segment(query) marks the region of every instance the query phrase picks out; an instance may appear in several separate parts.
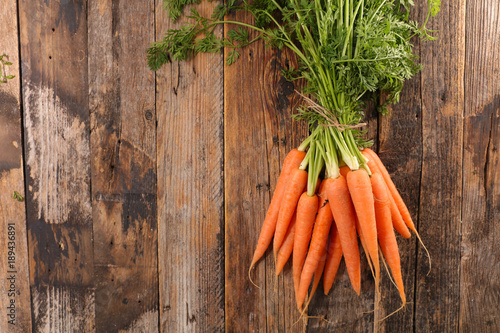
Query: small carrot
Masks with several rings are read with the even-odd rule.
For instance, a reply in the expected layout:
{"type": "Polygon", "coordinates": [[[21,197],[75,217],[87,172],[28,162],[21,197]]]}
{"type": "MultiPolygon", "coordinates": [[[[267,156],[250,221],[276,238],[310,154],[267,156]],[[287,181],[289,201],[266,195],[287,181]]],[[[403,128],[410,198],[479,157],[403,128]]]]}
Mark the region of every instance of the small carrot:
{"type": "Polygon", "coordinates": [[[293,262],[292,266],[293,270],[293,276],[296,300],[299,308],[302,304],[299,305],[298,291],[300,278],[307,252],[308,247],[311,237],[312,230],[318,210],[318,205],[319,201],[317,195],[310,196],[304,192],[301,196],[297,206],[296,219],[296,229],[294,238],[293,255],[293,262]]]}
{"type": "Polygon", "coordinates": [[[387,170],[380,159],[377,154],[370,149],[365,147],[364,151],[366,151],[372,159],[377,166],[381,173],[398,208],[405,223],[412,231],[417,232],[408,209],[400,195],[387,170]]]}
{"type": "Polygon", "coordinates": [[[326,265],[324,271],[323,284],[325,296],[328,294],[332,286],[343,255],[339,234],[336,227],[333,223],[330,233],[330,240],[328,252],[328,257],[326,261],[326,265]]]}
{"type": "Polygon", "coordinates": [[[346,180],[341,174],[337,179],[328,178],[325,186],[327,190],[327,195],[339,236],[342,249],[349,277],[354,290],[359,296],[361,279],[359,250],[356,232],[355,220],[356,216],[355,210],[350,196],[346,180]]]}
{"type": "MultiPolygon", "coordinates": [[[[393,197],[389,195],[390,204],[391,218],[393,226],[398,232],[402,236],[407,239],[411,238],[411,234],[402,217],[393,197]]],[[[385,184],[388,192],[389,190],[385,184]]]]}
{"type": "Polygon", "coordinates": [[[315,222],[308,253],[302,269],[302,272],[300,278],[297,301],[299,309],[306,298],[308,289],[321,257],[323,251],[326,246],[330,229],[333,221],[333,216],[327,200],[326,188],[324,187],[325,182],[322,182],[319,190],[319,207],[315,222]]]}
{"type": "Polygon", "coordinates": [[[257,244],[249,270],[250,271],[256,263],[264,254],[272,240],[274,234],[279,213],[279,209],[283,198],[285,187],[290,175],[291,171],[299,167],[306,154],[306,153],[297,149],[294,149],[289,152],[284,161],[282,169],[270,204],[265,218],[257,244]]]}
{"type": "Polygon", "coordinates": [[[326,243],[321,252],[321,256],[317,267],[315,272],[314,273],[314,279],[312,285],[311,291],[308,297],[306,304],[303,309],[302,312],[306,311],[310,302],[318,287],[324,270],[327,259],[327,252],[328,250],[326,245],[326,243]]]}
{"type": "Polygon", "coordinates": [[[385,185],[382,175],[378,173],[374,173],[371,178],[372,188],[375,201],[374,203],[376,218],[377,231],[380,247],[385,258],[390,268],[396,285],[399,291],[404,306],[406,300],[401,271],[400,257],[397,243],[391,219],[390,202],[389,198],[390,196],[385,185]]]}
{"type": "Polygon", "coordinates": [[[276,268],[276,275],[278,276],[282,270],[289,258],[293,250],[294,237],[295,233],[296,214],[295,212],[290,223],[286,234],[285,239],[279,251],[278,252],[276,268]]]}
{"type": "Polygon", "coordinates": [[[347,182],[349,190],[359,223],[360,227],[362,230],[368,252],[367,254],[372,262],[375,273],[375,285],[378,292],[380,273],[380,267],[378,253],[377,231],[375,215],[374,202],[370,179],[367,172],[363,169],[360,169],[355,171],[350,171],[347,176],[347,182]]]}
{"type": "Polygon", "coordinates": [[[409,211],[391,178],[387,170],[380,159],[377,154],[368,148],[363,149],[370,155],[375,163],[378,167],[382,175],[392,197],[395,202],[400,213],[404,221],[408,228],[414,232],[419,241],[423,247],[428,257],[429,261],[429,273],[431,269],[431,259],[430,255],[417,230],[411,218],[409,211]]]}
{"type": "Polygon", "coordinates": [[[307,184],[308,174],[306,171],[296,168],[291,173],[285,189],[282,202],[280,208],[274,237],[273,246],[274,253],[276,257],[278,251],[281,246],[290,222],[298,203],[299,199],[307,184]]]}
{"type": "MultiPolygon", "coordinates": [[[[407,227],[392,196],[389,196],[391,207],[390,205],[392,221],[394,227],[398,232],[400,234],[405,238],[410,238],[411,236],[410,232],[407,227]]],[[[381,170],[375,162],[373,156],[370,154],[369,149],[363,149],[362,153],[368,160],[367,164],[370,169],[373,173],[378,173],[382,174],[381,170]]],[[[386,184],[387,190],[388,192],[389,190],[386,184]]]]}
{"type": "Polygon", "coordinates": [[[369,265],[372,276],[374,275],[374,271],[372,262],[368,253],[367,247],[363,231],[360,226],[358,218],[356,218],[356,229],[358,233],[360,241],[360,244],[361,242],[365,254],[367,258],[368,265],[369,265]]]}
{"type": "Polygon", "coordinates": [[[315,272],[311,292],[309,298],[310,299],[311,299],[315,292],[320,282],[322,274],[323,274],[324,270],[326,264],[328,251],[326,246],[325,246],[322,251],[321,259],[320,260],[318,264],[318,266],[315,272]]]}

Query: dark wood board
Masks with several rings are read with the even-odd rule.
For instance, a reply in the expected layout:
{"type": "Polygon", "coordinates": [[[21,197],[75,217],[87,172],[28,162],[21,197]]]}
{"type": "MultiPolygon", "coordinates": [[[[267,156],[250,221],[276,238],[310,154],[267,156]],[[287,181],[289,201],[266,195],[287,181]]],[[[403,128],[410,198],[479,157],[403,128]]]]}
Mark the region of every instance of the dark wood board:
{"type": "Polygon", "coordinates": [[[95,329],[92,229],[92,210],[90,192],[90,157],[87,58],[87,10],[86,1],[53,3],[25,0],[19,2],[19,10],[24,127],[25,155],[27,191],[26,198],[30,271],[32,326],[34,332],[71,330],[76,331],[90,331],[95,329]]]}
{"type": "Polygon", "coordinates": [[[88,11],[88,31],[89,59],[99,59],[105,54],[101,61],[89,61],[89,98],[91,129],[91,156],[94,269],[96,331],[101,332],[121,331],[126,332],[147,332],[158,331],[158,263],[156,184],[156,142],[155,99],[155,73],[149,70],[145,61],[137,61],[143,58],[150,41],[154,39],[154,1],[133,2],[123,1],[90,1],[88,11]]]}
{"type": "MultiPolygon", "coordinates": [[[[354,295],[342,261],[331,295],[325,296],[320,285],[306,315],[320,318],[301,319],[295,305],[290,262],[277,278],[272,251],[268,251],[250,274],[260,290],[248,280],[248,266],[286,154],[307,136],[307,126],[290,118],[302,100],[293,90],[301,88],[302,82],[287,82],[280,71],[297,62],[291,51],[267,49],[261,41],[243,49],[235,65],[224,64],[228,52],[198,55],[187,62],[171,62],[155,73],[146,67],[145,51],[151,42],[161,40],[165,32],[189,20],[183,16],[175,23],[168,17],[161,0],[134,1],[86,0],[58,1],[10,0],[0,10],[0,54],[7,53],[14,65],[7,68],[16,78],[0,86],[0,226],[15,221],[16,237],[18,324],[13,329],[6,321],[6,300],[1,303],[0,332],[493,332],[500,331],[500,265],[500,181],[499,177],[500,119],[500,4],[493,0],[442,1],[438,18],[428,21],[437,41],[413,41],[424,70],[404,86],[400,103],[390,108],[388,115],[378,115],[373,103],[366,108],[367,133],[402,195],[432,259],[430,274],[427,255],[413,233],[410,240],[398,237],[407,301],[407,308],[381,321],[400,306],[400,299],[386,272],[382,271],[381,298],[375,296],[373,279],[363,254],[362,296],[354,295]],[[26,198],[24,202],[12,199],[14,189],[26,198]]],[[[8,234],[0,231],[0,266],[5,272],[8,234]]],[[[413,17],[421,21],[427,13],[426,1],[417,1],[413,17]]],[[[218,2],[204,2],[196,8],[204,15],[209,15],[218,2]]],[[[240,12],[226,18],[251,22],[251,17],[240,12]]],[[[217,35],[226,34],[234,25],[227,24],[218,28],[217,35]]],[[[2,274],[0,297],[4,301],[7,285],[2,274]]]]}
{"type": "Polygon", "coordinates": [[[460,277],[460,316],[459,329],[464,332],[473,332],[480,326],[484,332],[500,332],[500,325],[498,313],[500,297],[500,240],[498,236],[500,231],[500,177],[499,166],[500,154],[499,150],[500,142],[500,86],[498,78],[500,73],[500,3],[493,4],[486,0],[474,4],[467,2],[466,15],[465,81],[464,143],[463,171],[462,229],[460,277]]]}

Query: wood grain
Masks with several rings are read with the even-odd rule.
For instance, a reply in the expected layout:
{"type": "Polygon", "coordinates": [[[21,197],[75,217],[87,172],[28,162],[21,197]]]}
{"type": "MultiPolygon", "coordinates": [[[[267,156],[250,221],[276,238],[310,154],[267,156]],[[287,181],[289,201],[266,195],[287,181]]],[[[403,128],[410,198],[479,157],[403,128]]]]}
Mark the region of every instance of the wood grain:
{"type": "MultiPolygon", "coordinates": [[[[413,220],[417,227],[419,218],[418,214],[420,197],[422,158],[422,117],[421,94],[421,77],[420,73],[405,83],[399,103],[388,107],[388,115],[379,115],[378,154],[384,163],[410,212],[413,220]]],[[[388,277],[386,270],[381,275],[381,291],[379,309],[375,314],[375,331],[386,332],[413,332],[415,280],[417,237],[412,233],[411,239],[405,239],[395,231],[397,239],[401,261],[401,268],[407,301],[406,307],[400,311],[382,321],[381,320],[395,311],[401,306],[401,300],[398,292],[388,277]]],[[[422,12],[422,8],[417,8],[412,15],[416,19],[421,20],[426,12],[422,12]]],[[[419,55],[421,39],[414,38],[414,54],[419,55]]]]}
{"type": "MultiPolygon", "coordinates": [[[[428,276],[429,267],[428,258],[420,245],[417,250],[416,286],[414,330],[418,332],[449,332],[458,330],[460,298],[460,232],[461,226],[463,135],[464,88],[465,28],[465,0],[450,2],[442,2],[439,19],[430,20],[429,29],[438,30],[439,40],[421,43],[421,63],[425,66],[421,73],[422,119],[422,163],[418,229],[432,259],[432,269],[428,276]]],[[[423,2],[420,11],[425,12],[423,2]]]]}
{"type": "MultiPolygon", "coordinates": [[[[157,87],[156,104],[157,108],[158,190],[159,256],[160,328],[161,332],[224,332],[224,227],[223,138],[223,59],[221,54],[201,54],[186,62],[175,62],[167,65],[157,72],[157,87]]],[[[174,25],[168,17],[161,1],[156,1],[156,40],[162,39],[167,29],[180,25],[183,19],[174,25]]],[[[216,2],[204,2],[197,7],[201,15],[210,15],[216,2]]],[[[223,33],[220,28],[217,33],[223,33]]]]}
{"type": "MultiPolygon", "coordinates": [[[[374,296],[374,281],[363,257],[362,295],[358,298],[352,290],[343,262],[329,297],[319,287],[307,314],[326,318],[301,320],[295,306],[290,262],[277,279],[270,250],[257,265],[251,276],[262,289],[253,288],[246,273],[285,155],[308,134],[304,123],[292,121],[290,116],[301,101],[294,92],[302,83],[291,84],[281,77],[280,70],[296,62],[291,52],[266,49],[260,41],[243,50],[236,64],[225,66],[223,54],[202,54],[187,62],[169,64],[155,74],[146,67],[145,51],[150,42],[161,39],[166,30],[188,21],[171,22],[161,1],[75,1],[8,0],[0,6],[0,54],[7,53],[14,65],[7,68],[16,78],[0,86],[0,228],[0,269],[7,272],[8,222],[16,225],[16,327],[7,323],[9,282],[3,274],[0,283],[0,332],[329,332],[498,332],[500,299],[500,244],[498,238],[500,231],[500,83],[500,4],[491,0],[442,2],[440,15],[428,23],[439,40],[431,42],[414,41],[425,69],[405,86],[400,102],[385,116],[378,116],[372,105],[367,109],[368,133],[401,193],[432,257],[432,270],[428,276],[428,259],[417,240],[398,237],[408,304],[404,310],[379,322],[400,305],[399,296],[384,272],[378,312],[366,314],[379,299],[374,296]],[[12,199],[14,189],[25,197],[26,203],[12,199]]],[[[426,1],[419,1],[414,16],[421,21],[427,12],[426,1]]],[[[203,1],[198,8],[202,15],[210,15],[216,3],[203,1]]],[[[250,16],[240,13],[227,18],[251,22],[250,16]]],[[[227,25],[216,31],[221,35],[233,26],[227,25]]]]}
{"type": "Polygon", "coordinates": [[[91,115],[91,147],[92,181],[95,284],[96,288],[96,332],[151,332],[158,331],[158,304],[156,170],[155,76],[143,59],[150,42],[154,40],[154,1],[142,1],[138,3],[123,1],[90,1],[88,13],[89,27],[89,99],[91,115]]]}
{"type": "Polygon", "coordinates": [[[20,35],[25,135],[26,169],[28,191],[26,195],[27,206],[28,239],[30,258],[30,283],[31,287],[33,331],[42,332],[69,330],[79,332],[88,332],[94,330],[94,300],[93,277],[92,224],[90,185],[89,127],[87,67],[87,16],[86,1],[47,3],[43,1],[24,0],[19,2],[20,35]]]}
{"type": "Polygon", "coordinates": [[[482,332],[500,332],[500,320],[498,314],[500,299],[500,240],[498,236],[500,232],[500,175],[499,168],[500,152],[500,86],[498,79],[500,72],[500,4],[489,1],[479,1],[475,3],[467,2],[465,88],[465,106],[462,220],[460,299],[460,331],[465,332],[477,331],[480,327],[482,332]]]}
{"type": "MultiPolygon", "coordinates": [[[[230,332],[238,331],[255,332],[277,331],[282,332],[305,332],[306,320],[293,324],[300,318],[295,304],[290,264],[286,265],[281,277],[276,279],[274,261],[270,250],[260,261],[251,276],[262,289],[258,289],[251,285],[247,273],[263,220],[278,178],[282,163],[287,153],[299,144],[306,136],[307,131],[303,124],[292,121],[290,116],[299,101],[294,93],[294,85],[281,77],[281,69],[294,63],[294,58],[288,53],[275,52],[264,48],[263,42],[258,42],[242,50],[239,60],[234,64],[225,68],[224,90],[225,94],[225,165],[226,253],[226,330],[230,332]]],[[[228,18],[251,22],[250,16],[239,13],[228,18]]],[[[226,32],[233,27],[227,24],[224,28],[226,32]]]]}
{"type": "Polygon", "coordinates": [[[18,192],[21,196],[25,197],[25,188],[23,166],[20,82],[17,13],[16,1],[9,0],[3,3],[0,10],[0,55],[5,53],[4,60],[14,64],[10,66],[5,66],[6,75],[15,75],[14,79],[8,80],[8,83],[0,83],[0,229],[0,269],[2,273],[0,281],[0,332],[31,332],[31,315],[29,277],[29,263],[27,241],[25,202],[13,199],[14,191],[18,192]]]}

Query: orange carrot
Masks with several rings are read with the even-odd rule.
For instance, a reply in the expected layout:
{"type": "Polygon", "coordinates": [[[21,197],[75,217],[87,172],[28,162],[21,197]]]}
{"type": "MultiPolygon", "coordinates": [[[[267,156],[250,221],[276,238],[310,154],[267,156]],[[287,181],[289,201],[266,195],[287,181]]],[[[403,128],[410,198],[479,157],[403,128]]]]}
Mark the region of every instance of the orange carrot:
{"type": "Polygon", "coordinates": [[[322,251],[321,258],[318,264],[318,266],[315,272],[314,277],[313,283],[309,299],[311,299],[315,292],[318,286],[321,279],[322,274],[323,274],[327,259],[327,247],[325,246],[322,251]]]}
{"type": "Polygon", "coordinates": [[[296,229],[294,238],[293,255],[293,276],[296,299],[299,309],[302,304],[299,305],[298,292],[300,278],[308,247],[311,237],[312,230],[318,210],[318,205],[319,201],[317,195],[310,196],[304,192],[301,196],[297,206],[296,221],[296,229]]]}
{"type": "Polygon", "coordinates": [[[289,152],[283,163],[283,166],[270,204],[261,231],[249,270],[251,270],[255,264],[264,254],[272,240],[275,230],[279,212],[279,210],[283,197],[286,184],[292,170],[298,168],[305,156],[305,152],[294,149],[289,152]]]}
{"type": "MultiPolygon", "coordinates": [[[[407,239],[411,238],[411,234],[402,217],[393,197],[389,194],[390,208],[391,214],[391,218],[393,226],[398,232],[402,236],[407,239]]],[[[388,192],[389,191],[386,184],[385,185],[388,192]]]]}
{"type": "Polygon", "coordinates": [[[339,234],[336,227],[334,223],[331,229],[330,236],[330,240],[328,252],[328,256],[325,267],[323,280],[324,292],[326,296],[328,294],[332,286],[341,260],[343,255],[342,246],[341,246],[339,234]]]}
{"type": "MultiPolygon", "coordinates": [[[[389,197],[390,201],[390,205],[392,221],[394,227],[398,232],[400,234],[405,238],[410,238],[411,236],[410,232],[407,227],[391,194],[389,197]]],[[[374,157],[370,154],[369,149],[363,149],[362,153],[368,160],[367,164],[370,169],[373,173],[378,173],[382,174],[381,170],[374,161],[374,157]]],[[[386,184],[387,190],[388,192],[389,190],[386,184]]]]}
{"type": "Polygon", "coordinates": [[[372,263],[375,273],[375,285],[378,292],[380,269],[378,253],[377,231],[375,215],[374,202],[370,179],[367,172],[363,169],[348,172],[347,181],[349,190],[355,210],[361,228],[368,252],[367,254],[372,263]]]}
{"type": "Polygon", "coordinates": [[[357,217],[356,218],[356,229],[358,233],[360,241],[360,242],[362,245],[365,255],[366,255],[368,264],[372,273],[372,277],[374,274],[373,265],[368,254],[367,246],[363,232],[359,224],[359,221],[357,217]]]}
{"type": "Polygon", "coordinates": [[[274,237],[273,246],[275,257],[283,241],[290,222],[298,203],[299,199],[307,184],[308,175],[306,171],[297,168],[291,171],[284,193],[280,208],[274,237]]]}
{"type": "Polygon", "coordinates": [[[340,173],[344,178],[348,175],[347,174],[350,170],[350,168],[348,166],[344,166],[340,168],[340,173]]]}
{"type": "Polygon", "coordinates": [[[365,148],[366,151],[372,159],[375,164],[377,165],[381,173],[398,208],[403,219],[406,224],[412,231],[416,232],[416,229],[411,217],[410,213],[393,182],[387,170],[380,159],[377,154],[370,149],[369,148],[365,148]]]}
{"type": "Polygon", "coordinates": [[[374,203],[376,218],[377,231],[380,247],[385,258],[390,268],[396,285],[399,291],[404,306],[406,299],[404,291],[404,286],[402,278],[399,252],[397,243],[391,220],[391,216],[389,194],[382,175],[378,173],[374,173],[371,178],[372,188],[375,201],[374,203]]]}
{"type": "Polygon", "coordinates": [[[348,274],[352,285],[356,293],[360,295],[360,285],[361,281],[359,247],[356,234],[355,217],[355,212],[348,188],[346,180],[342,175],[335,179],[327,178],[325,186],[327,190],[327,195],[339,236],[348,274]]]}
{"type": "Polygon", "coordinates": [[[429,273],[431,269],[431,259],[430,255],[419,234],[413,222],[410,214],[404,202],[390,176],[387,170],[380,159],[377,154],[368,148],[363,149],[370,155],[375,163],[378,167],[380,171],[389,190],[389,192],[397,207],[405,223],[409,229],[413,231],[426,252],[429,260],[429,273]]]}
{"type": "Polygon", "coordinates": [[[312,279],[327,243],[329,233],[333,219],[331,210],[327,200],[326,188],[324,187],[325,182],[322,182],[320,187],[319,194],[320,198],[318,212],[315,222],[308,253],[301,273],[300,278],[297,301],[299,309],[301,307],[306,297],[312,279]]]}
{"type": "Polygon", "coordinates": [[[321,256],[318,265],[314,274],[314,279],[312,285],[311,291],[307,300],[307,302],[302,311],[305,313],[312,298],[319,285],[325,266],[327,258],[327,248],[326,243],[321,252],[321,256]]]}
{"type": "Polygon", "coordinates": [[[291,254],[293,249],[294,238],[295,232],[296,214],[295,212],[290,223],[286,234],[285,239],[278,253],[276,268],[276,275],[278,276],[282,270],[289,258],[291,254]]]}

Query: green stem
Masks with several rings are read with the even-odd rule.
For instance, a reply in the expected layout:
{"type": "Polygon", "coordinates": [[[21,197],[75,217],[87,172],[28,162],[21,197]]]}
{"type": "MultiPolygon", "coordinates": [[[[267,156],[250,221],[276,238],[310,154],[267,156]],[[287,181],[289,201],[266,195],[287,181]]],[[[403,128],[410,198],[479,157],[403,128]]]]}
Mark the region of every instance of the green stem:
{"type": "Polygon", "coordinates": [[[311,158],[313,145],[314,145],[314,142],[311,142],[310,147],[299,167],[300,170],[306,170],[308,166],[309,162],[311,158]]]}
{"type": "Polygon", "coordinates": [[[312,160],[310,161],[310,165],[308,173],[308,177],[307,194],[309,196],[314,196],[315,194],[319,176],[324,164],[324,161],[321,150],[322,149],[321,140],[315,140],[311,145],[311,149],[315,151],[311,155],[312,160]]]}

